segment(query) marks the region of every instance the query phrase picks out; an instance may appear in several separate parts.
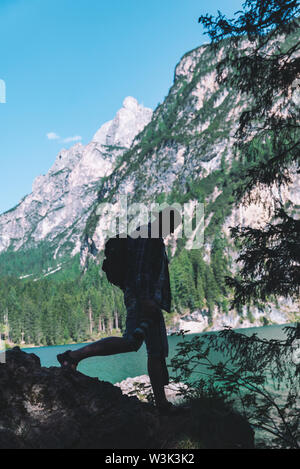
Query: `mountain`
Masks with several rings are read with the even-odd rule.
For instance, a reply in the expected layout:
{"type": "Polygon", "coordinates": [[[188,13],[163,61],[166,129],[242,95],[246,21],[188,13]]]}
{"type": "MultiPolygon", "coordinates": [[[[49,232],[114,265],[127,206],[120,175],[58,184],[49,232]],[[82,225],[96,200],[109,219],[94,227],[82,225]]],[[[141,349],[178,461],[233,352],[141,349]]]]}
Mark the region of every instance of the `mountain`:
{"type": "MultiPolygon", "coordinates": [[[[265,193],[267,208],[262,204],[252,204],[248,206],[240,201],[232,199],[232,190],[236,184],[235,177],[241,177],[243,166],[238,164],[237,156],[234,152],[235,133],[242,110],[248,105],[247,100],[234,89],[227,89],[223,86],[219,86],[216,79],[216,66],[227,51],[225,44],[216,57],[212,48],[208,45],[204,45],[186,54],[175,68],[174,83],[163,103],[155,110],[151,121],[137,137],[131,149],[124,153],[109,176],[101,181],[97,202],[89,218],[85,232],[85,241],[90,240],[89,245],[100,251],[103,245],[101,220],[97,213],[98,202],[107,202],[116,203],[119,194],[127,194],[128,203],[139,202],[148,205],[152,202],[173,202],[202,201],[205,205],[205,215],[208,234],[216,223],[216,207],[222,199],[228,202],[221,219],[217,223],[225,234],[229,235],[228,227],[239,223],[253,225],[264,224],[272,216],[272,197],[279,194],[275,187],[272,194],[265,193]],[[227,180],[231,187],[225,189],[219,181],[220,177],[227,180]]],[[[296,173],[292,174],[293,184],[281,190],[282,201],[296,207],[300,204],[300,185],[296,173]]],[[[82,265],[85,263],[87,252],[83,241],[82,256],[82,265]]]]}
{"type": "MultiPolygon", "coordinates": [[[[224,284],[224,275],[236,270],[237,249],[230,236],[230,227],[238,225],[263,226],[272,219],[274,212],[274,196],[279,197],[292,213],[299,212],[300,204],[300,182],[296,172],[291,169],[292,183],[279,192],[275,186],[271,192],[259,190],[261,202],[247,204],[246,200],[237,200],[233,190],[239,185],[249,162],[241,160],[234,149],[235,133],[242,110],[249,105],[247,99],[234,88],[228,89],[218,84],[216,78],[217,65],[227,52],[228,45],[225,41],[217,56],[210,45],[204,45],[186,54],[175,68],[174,83],[163,103],[155,110],[151,121],[138,136],[130,150],[125,152],[110,175],[102,181],[96,204],[88,219],[81,250],[81,266],[86,267],[90,259],[97,259],[101,254],[105,238],[104,225],[108,223],[98,213],[99,203],[108,202],[116,205],[120,194],[126,194],[128,205],[135,202],[144,203],[148,208],[152,202],[185,203],[203,202],[205,230],[204,245],[201,254],[187,250],[189,239],[168,239],[174,303],[181,316],[177,323],[182,327],[196,332],[207,328],[218,329],[225,324],[235,327],[287,322],[296,318],[300,306],[285,299],[265,305],[260,304],[250,309],[245,306],[241,311],[228,312],[229,293],[224,284]]],[[[296,92],[292,99],[297,100],[296,92]]]]}
{"type": "Polygon", "coordinates": [[[46,247],[47,256],[56,260],[69,256],[73,256],[80,251],[80,238],[92,206],[96,199],[100,181],[111,173],[119,158],[130,146],[134,138],[152,118],[152,110],[139,105],[136,99],[128,96],[113,120],[106,123],[96,132],[91,142],[84,147],[80,142],[67,150],[63,149],[59,152],[53,165],[46,175],[39,176],[34,180],[31,194],[23,198],[16,207],[0,216],[0,252],[11,251],[16,251],[20,252],[32,248],[37,249],[42,242],[46,247]]]}
{"type": "Polygon", "coordinates": [[[204,243],[201,249],[189,249],[189,239],[176,237],[166,240],[169,258],[173,306],[172,314],[168,318],[168,329],[181,328],[195,332],[210,329],[220,329],[225,324],[238,327],[290,322],[299,318],[299,306],[285,299],[232,311],[229,307],[231,293],[225,283],[225,276],[237,270],[236,260],[238,249],[231,238],[229,227],[238,225],[262,226],[273,217],[273,198],[276,194],[294,215],[300,209],[300,182],[291,168],[292,183],[279,192],[273,187],[273,193],[260,192],[262,202],[249,204],[237,198],[235,190],[240,184],[251,161],[245,161],[234,148],[235,134],[241,112],[248,103],[238,90],[219,85],[216,79],[217,64],[227,52],[231,44],[225,40],[217,55],[210,45],[204,45],[185,54],[175,68],[174,81],[166,98],[153,112],[139,105],[134,98],[126,98],[121,109],[113,120],[103,125],[87,146],[76,145],[59,153],[53,166],[45,176],[40,176],[34,181],[32,194],[24,198],[17,207],[0,216],[0,275],[22,276],[22,280],[7,279],[0,284],[0,326],[8,318],[14,333],[13,341],[53,344],[72,340],[83,341],[124,326],[125,312],[121,294],[109,285],[104,277],[98,274],[105,238],[103,231],[103,218],[99,216],[99,204],[106,202],[116,205],[120,194],[127,195],[128,205],[134,202],[143,203],[147,206],[151,203],[202,203],[204,207],[204,243]],[[79,273],[79,257],[82,270],[85,275],[79,273]]]}

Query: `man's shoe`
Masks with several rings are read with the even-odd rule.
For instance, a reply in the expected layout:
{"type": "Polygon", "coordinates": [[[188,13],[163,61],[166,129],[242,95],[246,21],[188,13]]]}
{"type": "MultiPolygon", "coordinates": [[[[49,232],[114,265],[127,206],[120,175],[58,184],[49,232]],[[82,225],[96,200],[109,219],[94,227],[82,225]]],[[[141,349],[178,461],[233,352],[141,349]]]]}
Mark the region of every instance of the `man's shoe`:
{"type": "Polygon", "coordinates": [[[78,363],[77,361],[76,361],[70,356],[71,350],[67,350],[66,352],[57,355],[57,359],[60,364],[62,368],[67,369],[74,371],[76,371],[76,370],[78,363]]]}

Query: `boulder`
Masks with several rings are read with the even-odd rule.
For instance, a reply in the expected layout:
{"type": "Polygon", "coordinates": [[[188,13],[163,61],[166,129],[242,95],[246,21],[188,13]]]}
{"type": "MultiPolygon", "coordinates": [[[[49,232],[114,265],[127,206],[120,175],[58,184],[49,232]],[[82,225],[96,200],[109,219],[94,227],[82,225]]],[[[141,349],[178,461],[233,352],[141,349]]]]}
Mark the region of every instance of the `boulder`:
{"type": "Polygon", "coordinates": [[[248,422],[221,402],[213,399],[199,399],[191,403],[191,409],[175,416],[159,416],[153,405],[141,401],[136,397],[123,394],[119,387],[82,374],[56,367],[45,368],[41,366],[39,358],[34,353],[26,353],[16,347],[6,352],[6,363],[0,363],[0,449],[146,449],[175,448],[254,448],[254,434],[248,422]]]}
{"type": "Polygon", "coordinates": [[[54,449],[75,448],[149,448],[157,445],[156,435],[159,424],[158,418],[153,407],[142,403],[136,398],[123,395],[120,389],[107,382],[100,381],[96,378],[88,377],[78,372],[74,372],[55,367],[47,368],[41,367],[39,358],[35,355],[26,353],[17,347],[6,352],[6,363],[0,365],[0,448],[50,448],[54,449]]]}

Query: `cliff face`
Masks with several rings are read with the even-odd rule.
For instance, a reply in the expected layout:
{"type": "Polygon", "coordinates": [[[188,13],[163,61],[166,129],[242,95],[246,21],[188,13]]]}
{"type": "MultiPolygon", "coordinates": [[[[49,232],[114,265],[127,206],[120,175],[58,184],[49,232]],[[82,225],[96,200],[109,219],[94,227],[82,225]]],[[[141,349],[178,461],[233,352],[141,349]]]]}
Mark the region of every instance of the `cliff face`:
{"type": "Polygon", "coordinates": [[[119,449],[176,448],[185,437],[197,447],[208,448],[253,448],[253,433],[248,423],[237,414],[215,405],[213,401],[203,403],[202,415],[190,415],[159,418],[153,406],[140,402],[137,398],[123,395],[119,388],[109,383],[85,376],[78,372],[74,373],[57,368],[42,368],[37,355],[24,353],[18,347],[6,352],[6,363],[0,363],[0,449],[119,449]]]}
{"type": "MultiPolygon", "coordinates": [[[[90,214],[82,241],[81,252],[81,265],[86,268],[89,258],[96,258],[103,248],[106,237],[105,229],[110,222],[110,217],[100,217],[97,208],[101,202],[109,202],[113,204],[112,215],[118,206],[118,196],[126,193],[128,205],[135,202],[144,203],[149,209],[152,202],[184,202],[195,203],[200,200],[204,205],[204,220],[205,228],[203,258],[209,265],[211,258],[211,250],[216,233],[221,233],[225,238],[228,245],[227,251],[231,259],[231,272],[237,269],[236,261],[237,253],[230,235],[230,227],[241,226],[264,227],[274,216],[274,198],[280,198],[283,204],[289,207],[293,215],[299,214],[300,200],[300,183],[297,173],[291,168],[292,183],[287,187],[282,187],[280,194],[275,186],[271,191],[257,191],[261,199],[256,203],[248,204],[246,200],[237,200],[231,190],[234,185],[233,168],[237,161],[234,153],[235,133],[242,110],[248,105],[246,99],[235,89],[227,89],[223,86],[219,86],[216,79],[216,67],[227,51],[228,44],[224,43],[217,56],[209,45],[202,46],[186,54],[175,68],[174,82],[164,102],[155,110],[151,121],[137,137],[131,149],[123,154],[114,170],[101,184],[97,202],[90,214]],[[226,174],[227,179],[223,185],[219,183],[219,178],[226,174]]],[[[262,309],[254,308],[249,315],[246,308],[241,312],[227,312],[223,314],[217,307],[210,313],[212,320],[210,326],[208,315],[199,310],[193,312],[194,316],[182,318],[178,325],[185,329],[195,332],[200,332],[208,328],[219,329],[226,325],[237,327],[259,326],[265,323],[284,323],[295,320],[299,306],[283,299],[279,299],[279,303],[262,309]]],[[[178,254],[176,232],[174,240],[165,240],[171,249],[171,255],[178,254]]],[[[189,248],[188,241],[183,240],[187,249],[189,248]]],[[[297,99],[296,95],[291,98],[297,99]]]]}
{"type": "MultiPolygon", "coordinates": [[[[105,240],[102,220],[97,214],[98,203],[104,201],[116,203],[120,194],[127,194],[128,204],[135,202],[144,203],[149,207],[152,202],[166,200],[172,191],[185,197],[185,201],[196,202],[197,198],[188,190],[191,183],[196,183],[225,168],[229,171],[233,164],[235,133],[242,110],[247,106],[247,100],[235,89],[226,89],[223,85],[219,86],[216,79],[216,69],[218,62],[224,58],[228,45],[224,44],[216,56],[209,44],[202,46],[186,54],[175,68],[174,83],[163,103],[154,111],[151,121],[137,137],[129,151],[125,152],[108,178],[102,181],[97,202],[88,220],[82,245],[81,264],[85,265],[89,251],[89,246],[93,245],[94,250],[101,251],[105,240]]],[[[261,198],[261,202],[248,205],[245,201],[235,200],[223,222],[221,228],[225,235],[229,237],[229,227],[238,225],[262,226],[272,218],[274,196],[280,196],[283,203],[296,207],[300,205],[300,182],[295,172],[289,187],[283,188],[280,195],[275,187],[271,193],[266,191],[261,198]]],[[[206,190],[204,201],[205,209],[221,199],[223,190],[214,185],[206,190]]],[[[213,213],[216,210],[213,206],[211,211],[205,213],[205,224],[207,228],[213,213]]],[[[211,239],[207,237],[208,251],[211,239]]]]}

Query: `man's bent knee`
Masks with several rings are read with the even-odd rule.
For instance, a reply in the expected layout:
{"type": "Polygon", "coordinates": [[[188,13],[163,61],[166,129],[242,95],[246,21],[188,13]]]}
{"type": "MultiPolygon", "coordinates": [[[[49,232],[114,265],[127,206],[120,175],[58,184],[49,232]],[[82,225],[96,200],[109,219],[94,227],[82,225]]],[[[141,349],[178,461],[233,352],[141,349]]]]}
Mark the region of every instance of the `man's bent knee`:
{"type": "Polygon", "coordinates": [[[128,338],[126,338],[128,345],[129,351],[135,351],[137,352],[141,347],[143,343],[143,339],[139,338],[137,338],[132,336],[128,338]]]}

